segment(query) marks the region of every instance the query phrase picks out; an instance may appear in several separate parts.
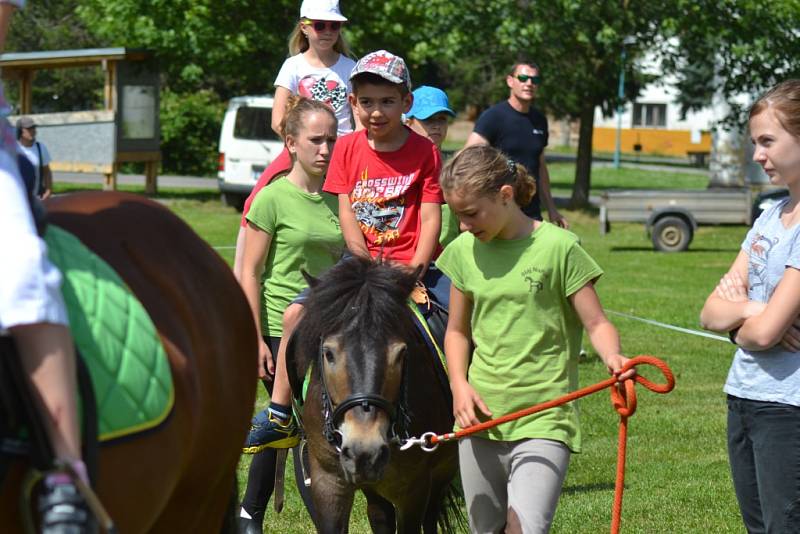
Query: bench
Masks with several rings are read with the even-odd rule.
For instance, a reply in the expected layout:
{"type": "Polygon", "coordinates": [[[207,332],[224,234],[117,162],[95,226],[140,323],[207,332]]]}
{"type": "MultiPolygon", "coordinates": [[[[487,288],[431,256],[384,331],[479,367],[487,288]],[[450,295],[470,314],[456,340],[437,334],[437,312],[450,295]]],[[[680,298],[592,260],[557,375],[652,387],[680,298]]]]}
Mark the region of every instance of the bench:
{"type": "Polygon", "coordinates": [[[706,158],[710,155],[710,151],[701,150],[695,151],[689,150],[691,151],[687,151],[687,155],[692,165],[698,167],[706,167],[706,158]]]}

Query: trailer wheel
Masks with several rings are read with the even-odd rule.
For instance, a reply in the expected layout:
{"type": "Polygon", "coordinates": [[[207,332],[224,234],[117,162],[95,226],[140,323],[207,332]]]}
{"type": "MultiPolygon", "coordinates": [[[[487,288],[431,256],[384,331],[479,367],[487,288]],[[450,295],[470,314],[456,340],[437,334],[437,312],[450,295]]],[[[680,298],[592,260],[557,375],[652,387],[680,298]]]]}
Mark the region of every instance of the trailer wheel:
{"type": "Polygon", "coordinates": [[[666,252],[679,252],[687,249],[693,238],[693,232],[691,227],[685,219],[674,216],[666,216],[656,221],[653,226],[652,235],[652,240],[654,248],[659,251],[666,252]]]}

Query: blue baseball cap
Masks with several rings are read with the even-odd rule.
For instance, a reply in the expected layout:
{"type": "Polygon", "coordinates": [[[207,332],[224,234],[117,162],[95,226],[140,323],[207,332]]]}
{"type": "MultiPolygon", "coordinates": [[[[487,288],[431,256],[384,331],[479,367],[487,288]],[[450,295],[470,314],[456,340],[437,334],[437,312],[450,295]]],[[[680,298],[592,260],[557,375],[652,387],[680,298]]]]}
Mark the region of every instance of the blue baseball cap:
{"type": "Polygon", "coordinates": [[[413,93],[413,104],[411,109],[406,115],[407,118],[416,118],[420,120],[424,120],[440,112],[444,112],[455,117],[455,112],[449,106],[449,101],[445,92],[440,89],[429,86],[419,86],[413,93]]]}

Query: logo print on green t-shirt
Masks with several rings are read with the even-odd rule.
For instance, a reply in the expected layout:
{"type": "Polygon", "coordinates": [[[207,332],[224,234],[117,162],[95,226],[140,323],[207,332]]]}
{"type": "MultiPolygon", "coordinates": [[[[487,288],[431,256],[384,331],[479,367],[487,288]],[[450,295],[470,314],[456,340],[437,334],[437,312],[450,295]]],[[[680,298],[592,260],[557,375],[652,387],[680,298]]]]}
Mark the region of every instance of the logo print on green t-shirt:
{"type": "Polygon", "coordinates": [[[547,277],[548,273],[544,269],[538,268],[534,266],[530,266],[523,270],[521,274],[522,277],[529,286],[529,292],[532,293],[540,291],[544,288],[543,279],[547,277]]]}

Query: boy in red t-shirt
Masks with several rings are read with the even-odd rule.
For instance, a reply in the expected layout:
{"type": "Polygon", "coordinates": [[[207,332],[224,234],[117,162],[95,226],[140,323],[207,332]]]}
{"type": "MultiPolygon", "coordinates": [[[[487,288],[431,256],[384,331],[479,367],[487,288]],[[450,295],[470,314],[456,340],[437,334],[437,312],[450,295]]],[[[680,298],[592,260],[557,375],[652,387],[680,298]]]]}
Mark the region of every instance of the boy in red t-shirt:
{"type": "MultiPolygon", "coordinates": [[[[339,196],[339,221],[347,247],[352,254],[373,257],[380,255],[386,260],[422,269],[420,276],[424,274],[437,249],[441,223],[441,205],[444,201],[438,179],[441,167],[440,153],[431,141],[403,125],[402,116],[412,105],[409,74],[403,59],[386,51],[382,50],[368,54],[358,61],[350,77],[353,92],[349,96],[351,107],[364,129],[338,138],[322,190],[339,196]]],[[[296,444],[297,429],[291,415],[291,392],[286,374],[277,369],[286,365],[285,346],[302,314],[302,295],[284,311],[282,343],[279,348],[271,401],[266,417],[254,422],[246,442],[245,452],[255,452],[266,447],[280,448],[296,444]]]]}
{"type": "Polygon", "coordinates": [[[437,248],[443,198],[438,180],[441,164],[439,152],[433,143],[403,125],[402,115],[410,109],[413,100],[408,72],[402,58],[382,50],[367,55],[358,62],[351,75],[352,92],[349,98],[354,114],[366,129],[343,137],[337,142],[323,189],[339,196],[339,214],[341,227],[348,248],[352,254],[375,257],[379,255],[388,260],[426,269],[437,248]]]}

